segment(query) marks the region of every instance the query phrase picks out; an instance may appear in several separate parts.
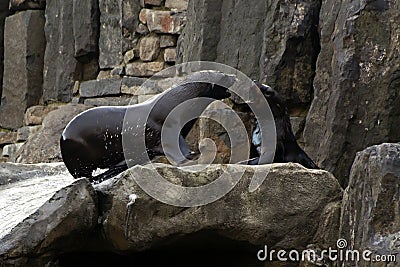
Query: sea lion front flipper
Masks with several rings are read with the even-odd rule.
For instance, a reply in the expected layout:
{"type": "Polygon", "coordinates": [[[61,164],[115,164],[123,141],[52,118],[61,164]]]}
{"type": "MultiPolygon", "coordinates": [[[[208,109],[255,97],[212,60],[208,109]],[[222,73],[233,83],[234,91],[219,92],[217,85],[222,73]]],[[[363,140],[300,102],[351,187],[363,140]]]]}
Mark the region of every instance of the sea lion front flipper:
{"type": "Polygon", "coordinates": [[[128,169],[128,167],[125,161],[123,161],[111,167],[106,171],[103,173],[93,177],[93,176],[89,178],[90,182],[96,181],[96,183],[99,183],[107,179],[111,178],[124,171],[128,169]]]}

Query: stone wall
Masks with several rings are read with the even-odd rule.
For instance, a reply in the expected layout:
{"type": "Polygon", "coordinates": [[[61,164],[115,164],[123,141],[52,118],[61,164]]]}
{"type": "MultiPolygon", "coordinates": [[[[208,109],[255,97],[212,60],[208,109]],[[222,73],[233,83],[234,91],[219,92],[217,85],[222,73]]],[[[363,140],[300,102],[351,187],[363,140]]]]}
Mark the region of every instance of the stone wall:
{"type": "Polygon", "coordinates": [[[0,138],[1,161],[14,160],[14,156],[25,141],[39,129],[45,115],[49,112],[57,108],[58,103],[84,103],[92,106],[133,104],[144,101],[155,94],[160,93],[160,88],[156,86],[148,90],[137,91],[146,78],[160,71],[175,64],[177,40],[183,29],[186,21],[187,0],[168,0],[164,1],[150,0],[120,0],[116,1],[106,0],[75,1],[14,0],[9,3],[3,0],[0,4],[0,42],[5,29],[5,49],[0,45],[0,72],[3,76],[2,66],[4,61],[5,68],[3,82],[0,106],[0,127],[2,138],[0,138]]]}

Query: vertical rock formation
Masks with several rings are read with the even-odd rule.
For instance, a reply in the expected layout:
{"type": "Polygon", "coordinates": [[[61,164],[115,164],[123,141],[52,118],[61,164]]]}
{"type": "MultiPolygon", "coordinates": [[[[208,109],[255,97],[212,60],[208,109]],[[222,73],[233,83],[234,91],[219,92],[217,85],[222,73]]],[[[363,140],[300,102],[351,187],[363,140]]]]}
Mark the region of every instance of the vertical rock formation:
{"type": "MultiPolygon", "coordinates": [[[[400,144],[386,144],[370,147],[357,154],[356,158],[351,170],[349,186],[346,190],[343,200],[340,237],[347,240],[349,249],[355,249],[360,251],[368,249],[374,253],[371,255],[397,255],[397,262],[399,261],[400,245],[400,217],[399,213],[400,205],[399,187],[400,171],[400,144]]],[[[352,264],[346,263],[344,266],[349,266],[352,264]]],[[[396,264],[390,265],[386,266],[397,266],[396,264]]]]}
{"type": "Polygon", "coordinates": [[[324,0],[322,4],[320,18],[321,52],[318,59],[316,76],[314,82],[315,96],[308,115],[304,135],[306,146],[306,151],[321,167],[334,173],[344,187],[347,183],[350,167],[357,152],[370,145],[390,141],[400,141],[400,73],[399,66],[400,50],[400,28],[398,23],[392,23],[400,20],[400,1],[352,1],[348,0],[336,1],[330,1],[324,0]]]}
{"type": "Polygon", "coordinates": [[[7,16],[9,12],[8,9],[8,4],[9,6],[8,0],[6,1],[1,1],[0,4],[0,99],[2,94],[3,73],[3,69],[4,51],[4,27],[6,16],[7,16]]]}
{"type": "Polygon", "coordinates": [[[73,87],[76,80],[89,79],[95,78],[97,74],[97,65],[98,13],[97,0],[83,1],[73,1],[51,0],[46,3],[46,21],[45,30],[47,43],[45,57],[43,96],[45,102],[59,101],[68,102],[72,99],[73,87]]]}
{"type": "Polygon", "coordinates": [[[238,1],[226,0],[222,1],[202,0],[201,1],[189,1],[188,22],[179,41],[178,62],[201,60],[217,61],[229,65],[238,69],[253,79],[261,80],[273,86],[287,100],[290,110],[304,116],[305,111],[312,98],[312,82],[315,70],[315,62],[320,49],[317,28],[320,0],[288,1],[277,0],[271,1],[262,0],[238,1]]]}
{"type": "Polygon", "coordinates": [[[43,69],[43,60],[45,43],[45,39],[43,30],[44,20],[44,16],[43,11],[34,10],[20,12],[7,18],[5,28],[4,70],[3,89],[0,110],[0,127],[14,129],[23,126],[24,112],[29,107],[38,104],[42,95],[43,69]]]}
{"type": "Polygon", "coordinates": [[[99,42],[100,56],[99,60],[100,68],[105,69],[110,69],[118,66],[123,60],[123,54],[128,50],[133,48],[137,41],[135,35],[135,31],[139,21],[138,15],[140,10],[140,6],[139,1],[129,0],[120,0],[116,1],[108,0],[100,0],[99,4],[101,16],[100,17],[100,25],[101,23],[99,42]]]}

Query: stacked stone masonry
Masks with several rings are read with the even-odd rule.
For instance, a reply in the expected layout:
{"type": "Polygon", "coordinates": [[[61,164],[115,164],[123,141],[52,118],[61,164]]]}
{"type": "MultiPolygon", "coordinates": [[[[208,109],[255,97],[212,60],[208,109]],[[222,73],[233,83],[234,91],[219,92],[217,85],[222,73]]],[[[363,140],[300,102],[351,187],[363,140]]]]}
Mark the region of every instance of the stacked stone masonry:
{"type": "Polygon", "coordinates": [[[119,105],[134,104],[145,101],[161,91],[160,87],[139,89],[145,80],[156,73],[175,64],[177,41],[185,25],[188,0],[163,1],[159,0],[110,0],[68,1],[56,0],[52,1],[38,0],[7,0],[0,3],[0,119],[0,161],[15,161],[14,156],[22,145],[26,141],[40,129],[44,117],[63,103],[83,103],[90,106],[119,105]],[[4,48],[1,46],[4,31],[4,48]]]}

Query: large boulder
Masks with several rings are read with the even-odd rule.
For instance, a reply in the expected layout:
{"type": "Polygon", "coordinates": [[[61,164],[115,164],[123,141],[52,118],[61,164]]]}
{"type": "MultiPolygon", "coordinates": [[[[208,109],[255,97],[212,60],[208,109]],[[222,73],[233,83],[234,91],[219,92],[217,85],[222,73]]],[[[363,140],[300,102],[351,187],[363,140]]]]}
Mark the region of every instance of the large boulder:
{"type": "Polygon", "coordinates": [[[244,172],[243,176],[234,189],[222,198],[205,206],[186,208],[171,206],[155,200],[144,192],[135,181],[134,176],[153,177],[159,173],[166,179],[178,185],[199,186],[209,183],[227,170],[225,165],[211,165],[204,170],[195,172],[196,166],[177,169],[168,165],[158,164],[155,169],[148,166],[136,166],[122,174],[116,179],[107,181],[97,186],[96,190],[101,192],[104,207],[107,211],[102,218],[103,229],[106,239],[118,251],[139,251],[157,247],[179,237],[181,241],[196,233],[204,231],[214,238],[218,236],[229,239],[233,242],[242,242],[255,246],[267,246],[283,248],[304,248],[312,238],[317,229],[319,217],[327,204],[342,198],[342,190],[335,178],[327,172],[320,170],[308,170],[297,164],[290,163],[259,166],[228,165],[233,174],[244,172]],[[269,174],[258,190],[250,193],[248,187],[255,170],[269,174]],[[130,204],[132,194],[136,197],[130,204]]]}
{"type": "Polygon", "coordinates": [[[320,218],[324,216],[342,195],[342,190],[337,181],[330,173],[320,170],[308,170],[296,163],[258,166],[232,165],[211,165],[202,170],[198,170],[203,164],[180,168],[162,164],[140,166],[136,166],[115,177],[93,187],[86,179],[73,180],[62,164],[35,165],[7,164],[0,166],[0,177],[13,177],[19,170],[26,179],[9,184],[0,186],[0,215],[3,219],[0,223],[0,265],[53,266],[89,265],[104,266],[115,264],[123,266],[133,262],[139,266],[158,266],[166,261],[177,266],[205,266],[212,264],[219,266],[270,266],[257,260],[257,252],[266,245],[272,248],[301,249],[311,242],[320,224],[320,218]],[[150,197],[139,187],[134,178],[142,177],[146,182],[159,173],[170,182],[190,187],[208,184],[230,169],[232,174],[243,174],[234,189],[218,200],[207,205],[187,208],[168,205],[150,197]],[[253,192],[249,192],[249,183],[255,171],[268,174],[261,186],[253,192]],[[204,257],[192,259],[199,253],[204,253],[204,257]]]}
{"type": "MultiPolygon", "coordinates": [[[[399,211],[400,207],[399,183],[400,175],[400,144],[391,144],[387,143],[370,147],[358,153],[352,166],[349,183],[344,195],[342,209],[340,237],[346,240],[348,245],[347,249],[352,249],[362,251],[367,249],[372,251],[372,255],[396,255],[396,262],[400,262],[400,227],[399,223],[400,219],[399,211]]],[[[395,262],[388,261],[386,266],[398,266],[395,262]]],[[[369,263],[362,262],[357,266],[370,266],[369,263]]]]}
{"type": "Polygon", "coordinates": [[[52,177],[46,176],[30,179],[17,186],[9,188],[0,188],[2,221],[7,224],[1,228],[0,243],[0,265],[5,266],[46,266],[58,253],[79,250],[88,239],[89,235],[97,224],[97,217],[96,194],[90,183],[84,179],[73,181],[71,176],[58,175],[52,177]],[[11,229],[8,224],[14,224],[14,219],[18,224],[11,229]]]}
{"type": "Polygon", "coordinates": [[[394,142],[400,140],[399,126],[400,122],[400,96],[399,92],[400,82],[399,60],[400,56],[399,42],[400,29],[395,21],[399,21],[400,1],[353,1],[349,0],[333,1],[324,0],[322,4],[319,23],[321,40],[321,52],[318,58],[316,76],[314,82],[314,89],[315,95],[308,116],[304,132],[305,150],[317,163],[321,167],[331,172],[340,180],[342,185],[347,185],[351,165],[357,152],[371,145],[386,142],[394,142]]]}
{"type": "Polygon", "coordinates": [[[71,119],[78,114],[93,106],[78,104],[68,104],[60,107],[58,109],[51,112],[44,118],[42,129],[30,136],[28,140],[19,150],[15,156],[15,161],[19,163],[30,163],[53,162],[57,162],[62,161],[59,143],[62,131],[71,119]]]}
{"type": "Polygon", "coordinates": [[[25,110],[29,107],[38,104],[42,96],[43,70],[43,63],[45,43],[45,38],[43,28],[45,22],[43,11],[37,10],[30,10],[28,11],[23,11],[11,16],[6,19],[4,37],[4,65],[3,88],[0,110],[0,127],[7,128],[16,129],[23,126],[23,122],[25,110]]]}

